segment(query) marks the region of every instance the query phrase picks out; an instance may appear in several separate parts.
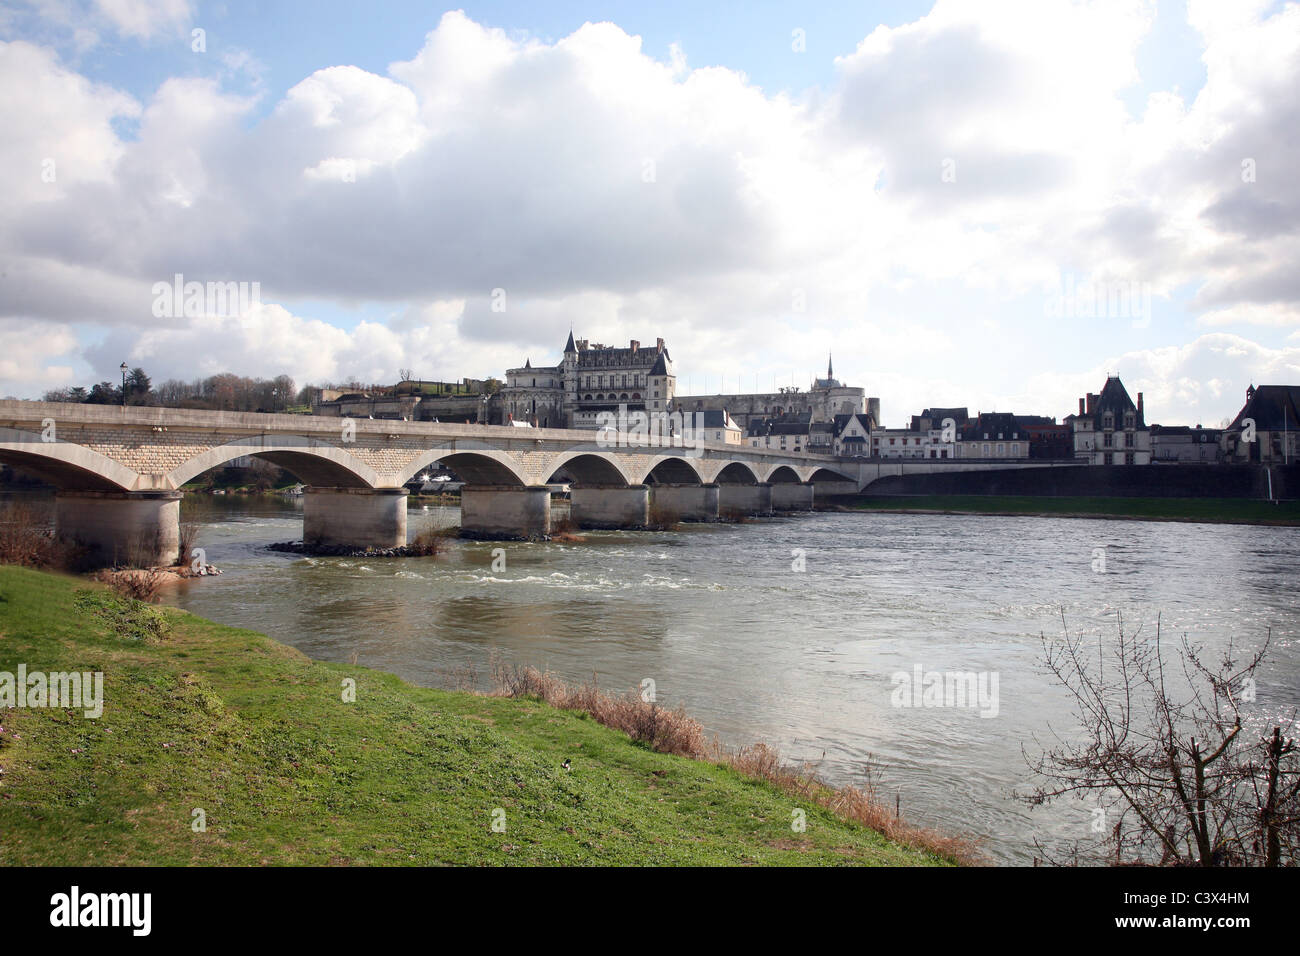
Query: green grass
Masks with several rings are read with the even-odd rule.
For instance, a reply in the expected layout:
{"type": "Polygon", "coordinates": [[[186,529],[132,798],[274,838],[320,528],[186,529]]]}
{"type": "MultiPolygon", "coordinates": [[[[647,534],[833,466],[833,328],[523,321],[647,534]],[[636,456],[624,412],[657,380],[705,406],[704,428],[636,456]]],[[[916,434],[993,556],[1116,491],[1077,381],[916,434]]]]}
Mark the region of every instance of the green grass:
{"type": "Polygon", "coordinates": [[[386,674],[354,666],[321,663],[257,633],[224,627],[177,610],[142,606],[75,578],[0,566],[0,671],[102,670],[105,706],[100,720],[86,719],[80,710],[0,709],[0,865],[271,864],[818,864],[921,865],[943,862],[718,765],[655,753],[592,720],[541,703],[418,688],[386,674]],[[342,702],[343,679],[356,680],[356,703],[342,702]],[[794,809],[806,810],[806,833],[790,829],[794,809]],[[192,830],[193,809],[206,811],[206,833],[192,830]],[[493,808],[504,809],[505,833],[492,832],[493,808]]]}
{"type": "Polygon", "coordinates": [[[865,496],[855,499],[851,505],[855,510],[878,511],[922,511],[993,514],[1074,516],[1196,521],[1201,522],[1300,525],[1300,501],[1275,502],[1247,499],[1193,498],[1055,497],[952,495],[912,495],[906,496],[865,496]]]}

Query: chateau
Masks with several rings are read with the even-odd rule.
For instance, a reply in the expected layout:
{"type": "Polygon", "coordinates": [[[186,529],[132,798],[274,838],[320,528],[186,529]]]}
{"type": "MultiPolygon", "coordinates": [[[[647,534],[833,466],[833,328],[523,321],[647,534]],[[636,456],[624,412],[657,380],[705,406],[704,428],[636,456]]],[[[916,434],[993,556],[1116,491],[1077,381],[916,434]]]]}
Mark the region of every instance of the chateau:
{"type": "Polygon", "coordinates": [[[676,384],[671,357],[662,338],[657,338],[655,348],[642,347],[638,340],[631,340],[628,347],[610,347],[583,339],[576,341],[570,331],[560,365],[534,367],[528,359],[523,367],[506,370],[506,384],[492,398],[488,412],[489,424],[519,422],[541,427],[595,429],[600,412],[617,412],[622,405],[630,412],[666,413],[672,410],[676,384]]]}

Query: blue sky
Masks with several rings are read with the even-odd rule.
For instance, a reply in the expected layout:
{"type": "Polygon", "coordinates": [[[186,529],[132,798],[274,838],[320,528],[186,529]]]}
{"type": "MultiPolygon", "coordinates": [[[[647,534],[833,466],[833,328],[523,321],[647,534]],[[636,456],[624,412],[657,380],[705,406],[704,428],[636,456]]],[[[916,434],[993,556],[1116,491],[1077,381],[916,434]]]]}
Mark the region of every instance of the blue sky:
{"type": "Polygon", "coordinates": [[[390,381],[402,366],[431,378],[494,375],[524,360],[554,361],[567,330],[609,343],[666,337],[685,389],[809,379],[835,351],[837,376],[881,397],[887,423],[936,403],[1061,416],[1113,371],[1146,397],[1152,420],[1210,424],[1235,413],[1247,383],[1297,381],[1300,347],[1296,91],[1300,86],[1300,7],[1280,2],[1163,2],[743,3],[469,3],[448,9],[419,3],[208,3],[196,0],[50,0],[13,4],[0,15],[0,78],[12,92],[0,115],[11,135],[0,156],[10,195],[3,196],[0,392],[35,398],[48,387],[107,378],[123,359],[161,377],[193,378],[224,370],[314,381],[390,381]],[[250,316],[156,317],[148,290],[177,271],[200,281],[258,282],[262,305],[250,316]],[[1063,288],[1106,295],[1134,289],[1136,304],[1089,317],[1061,307],[1063,288]],[[508,312],[491,311],[493,289],[510,292],[508,312]]]}

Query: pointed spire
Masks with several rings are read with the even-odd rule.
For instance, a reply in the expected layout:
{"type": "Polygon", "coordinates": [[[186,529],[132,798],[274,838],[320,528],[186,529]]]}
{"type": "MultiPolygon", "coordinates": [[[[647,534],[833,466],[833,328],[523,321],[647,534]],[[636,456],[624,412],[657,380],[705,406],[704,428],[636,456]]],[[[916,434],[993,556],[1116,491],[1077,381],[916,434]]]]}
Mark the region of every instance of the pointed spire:
{"type": "Polygon", "coordinates": [[[577,352],[571,328],[569,333],[567,342],[564,350],[564,354],[576,353],[577,352]]]}
{"type": "Polygon", "coordinates": [[[833,379],[833,363],[831,358],[831,354],[832,353],[828,352],[828,366],[827,379],[829,380],[833,379]]]}

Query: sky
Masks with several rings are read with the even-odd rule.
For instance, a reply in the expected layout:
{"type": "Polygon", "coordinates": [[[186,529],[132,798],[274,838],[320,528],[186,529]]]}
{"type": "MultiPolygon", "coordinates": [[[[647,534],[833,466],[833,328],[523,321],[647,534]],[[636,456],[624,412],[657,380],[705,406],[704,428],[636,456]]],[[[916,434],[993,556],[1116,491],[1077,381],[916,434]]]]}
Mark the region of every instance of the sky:
{"type": "Polygon", "coordinates": [[[230,372],[308,382],[393,382],[404,368],[425,379],[502,376],[507,367],[557,363],[567,334],[610,345],[667,340],[682,393],[806,388],[833,352],[836,378],[880,398],[884,423],[897,426],[929,405],[1065,417],[1112,373],[1144,396],[1148,423],[1217,425],[1240,409],[1248,384],[1300,384],[1300,5],[1272,0],[1100,2],[589,3],[233,2],[190,0],[0,0],[0,395],[38,399],[46,390],[118,378],[119,363],[143,367],[157,381],[230,372]],[[244,283],[243,304],[166,302],[176,275],[186,284],[244,283]]]}

